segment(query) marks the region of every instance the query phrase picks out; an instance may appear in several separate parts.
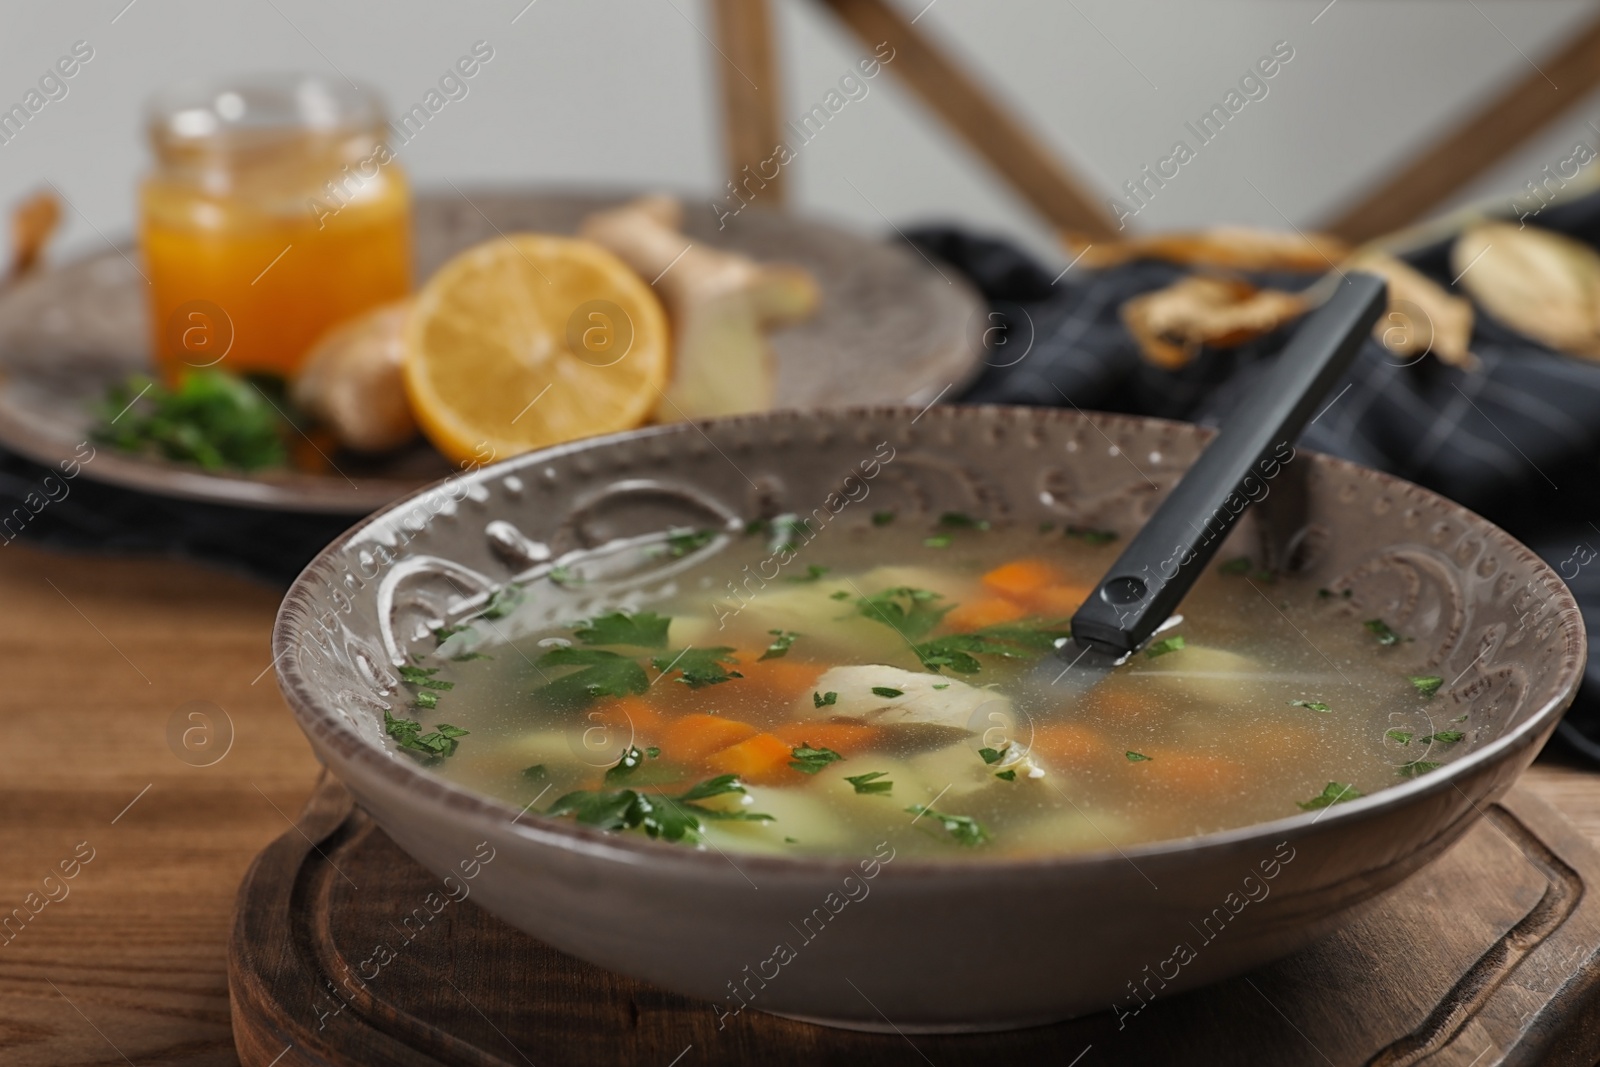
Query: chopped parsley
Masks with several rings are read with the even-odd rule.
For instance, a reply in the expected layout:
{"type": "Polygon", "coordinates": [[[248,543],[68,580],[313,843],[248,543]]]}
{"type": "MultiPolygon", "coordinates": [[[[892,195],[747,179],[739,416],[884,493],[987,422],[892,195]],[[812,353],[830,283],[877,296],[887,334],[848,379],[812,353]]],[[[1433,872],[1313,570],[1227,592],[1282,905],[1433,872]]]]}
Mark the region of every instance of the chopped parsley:
{"type": "Polygon", "coordinates": [[[914,640],[930,633],[956,605],[936,606],[934,602],[943,599],[942,595],[928,590],[903,586],[890,588],[856,600],[856,607],[860,614],[876,621],[883,622],[900,633],[908,640],[914,640]]]}
{"type": "Polygon", "coordinates": [[[1463,732],[1457,731],[1440,731],[1419,739],[1419,743],[1427,743],[1436,742],[1444,744],[1454,744],[1460,742],[1465,736],[1463,732]]]}
{"type": "Polygon", "coordinates": [[[558,647],[544,653],[534,664],[540,670],[570,666],[582,668],[548,682],[536,691],[537,696],[557,707],[581,706],[601,697],[619,697],[644,693],[649,687],[650,681],[644,669],[631,658],[604,650],[558,647]]]}
{"type": "Polygon", "coordinates": [[[1181,635],[1174,635],[1149,645],[1145,650],[1147,657],[1153,658],[1186,648],[1186,639],[1181,635]]]}
{"type": "Polygon", "coordinates": [[[415,695],[413,706],[418,708],[430,710],[436,709],[438,705],[438,697],[435,692],[427,690],[420,690],[415,695]]]}
{"type": "Polygon", "coordinates": [[[872,514],[872,522],[874,526],[882,527],[891,524],[896,518],[895,512],[886,510],[877,511],[872,514]]]}
{"type": "Polygon", "coordinates": [[[459,634],[471,632],[471,627],[463,626],[447,626],[449,625],[436,628],[432,631],[439,644],[442,644],[450,638],[459,634]]]}
{"type": "Polygon", "coordinates": [[[1330,780],[1321,793],[1308,800],[1296,802],[1298,806],[1305,810],[1315,810],[1328,807],[1334,804],[1356,799],[1365,795],[1350,785],[1330,780]]]}
{"type": "Polygon", "coordinates": [[[1125,759],[1129,762],[1133,762],[1150,761],[1153,757],[1131,750],[1125,751],[1125,759]]]}
{"type": "Polygon", "coordinates": [[[1091,545],[1100,545],[1109,543],[1118,539],[1118,533],[1111,531],[1070,525],[1065,528],[1065,537],[1079,539],[1091,545]]]}
{"type": "Polygon", "coordinates": [[[484,619],[495,620],[509,616],[524,600],[524,591],[519,587],[509,584],[492,591],[483,608],[478,614],[484,619]]]}
{"type": "Polygon", "coordinates": [[[732,654],[735,650],[725,645],[712,648],[700,649],[691,647],[674,654],[663,654],[650,660],[653,666],[664,675],[675,669],[679,674],[678,681],[693,688],[722,683],[734,678],[743,678],[741,672],[728,670],[726,665],[735,665],[738,661],[732,654]]]}
{"type": "Polygon", "coordinates": [[[1218,568],[1219,573],[1226,575],[1240,575],[1249,573],[1252,567],[1251,559],[1247,556],[1242,556],[1221,564],[1218,568]]]}
{"type": "Polygon", "coordinates": [[[793,583],[812,583],[817,581],[829,572],[830,568],[816,564],[809,564],[807,568],[807,573],[802,576],[791,576],[785,580],[793,583]]]}
{"type": "Polygon", "coordinates": [[[903,691],[895,688],[882,686],[873,686],[870,691],[876,696],[888,699],[897,698],[904,695],[903,691]]]}
{"type": "Polygon", "coordinates": [[[856,794],[867,795],[879,795],[891,793],[893,785],[892,781],[883,780],[889,772],[878,771],[855,776],[848,776],[843,779],[852,785],[856,794]]]}
{"type": "MultiPolygon", "coordinates": [[[[605,784],[611,784],[624,780],[642,765],[647,757],[647,753],[631,745],[623,753],[617,764],[607,769],[604,776],[605,784]]],[[[648,754],[649,759],[659,755],[659,749],[652,748],[648,754]]]]}
{"type": "Polygon", "coordinates": [[[436,724],[435,730],[422,734],[420,723],[414,720],[395,718],[386,711],[384,715],[385,732],[398,743],[402,749],[420,754],[426,758],[443,758],[454,754],[459,744],[458,738],[468,735],[468,731],[449,724],[436,724]]]}
{"type": "Polygon", "coordinates": [[[716,530],[698,530],[687,528],[674,528],[669,530],[665,539],[664,551],[672,558],[681,558],[706,546],[716,537],[716,530]]]}
{"type": "Polygon", "coordinates": [[[1010,746],[1009,744],[999,749],[984,747],[979,749],[978,753],[986,765],[992,765],[1001,761],[1009,750],[1010,746]]]}
{"type": "Polygon", "coordinates": [[[1316,712],[1327,713],[1331,711],[1330,706],[1324,702],[1316,701],[1301,700],[1293,700],[1288,702],[1289,706],[1299,707],[1316,712]]]}
{"type": "Polygon", "coordinates": [[[651,612],[627,613],[618,611],[606,614],[578,623],[574,629],[574,636],[585,645],[619,645],[648,648],[666,647],[671,618],[651,612]]]}
{"type": "Polygon", "coordinates": [[[479,660],[492,660],[494,657],[485,653],[474,651],[470,651],[457,655],[450,656],[451,662],[469,662],[479,660]]]}
{"type": "Polygon", "coordinates": [[[549,776],[547,767],[543,763],[525,768],[521,773],[522,777],[534,781],[546,780],[549,776]]]}
{"type": "Polygon", "coordinates": [[[791,752],[792,759],[788,766],[804,774],[813,775],[817,773],[830,763],[843,760],[845,757],[834,751],[823,747],[812,747],[806,741],[793,748],[791,752]]]}
{"type": "Polygon", "coordinates": [[[993,776],[1004,781],[1013,782],[1016,778],[1016,773],[1015,769],[1010,769],[998,772],[993,776]]]}
{"type": "Polygon", "coordinates": [[[1374,635],[1380,645],[1387,647],[1397,645],[1401,640],[1401,636],[1381,619],[1371,619],[1362,623],[1365,629],[1374,635]]]}
{"type": "Polygon", "coordinates": [[[933,685],[931,688],[935,691],[948,689],[951,685],[948,683],[939,683],[933,685]]]}
{"type": "Polygon", "coordinates": [[[1441,764],[1435,761],[1415,760],[1402,765],[1397,768],[1397,773],[1403,778],[1413,778],[1438,768],[1441,764]]]}
{"type": "Polygon", "coordinates": [[[775,638],[758,659],[762,660],[780,658],[786,655],[790,648],[801,634],[779,629],[774,629],[767,632],[775,638]]]}
{"type": "Polygon", "coordinates": [[[949,535],[941,534],[925,538],[922,543],[925,547],[942,549],[947,548],[952,544],[952,537],[949,535]]]}
{"type": "Polygon", "coordinates": [[[1393,740],[1402,745],[1408,744],[1414,736],[1412,732],[1396,728],[1387,730],[1385,734],[1386,738],[1393,740]]]}
{"type": "Polygon", "coordinates": [[[840,601],[849,599],[854,595],[848,590],[837,590],[829,595],[832,600],[840,601]]]}
{"type": "Polygon", "coordinates": [[[959,844],[970,847],[979,845],[989,840],[989,836],[980,823],[969,817],[943,813],[923,804],[916,804],[903,810],[920,818],[925,815],[938,822],[946,833],[959,844]]]}
{"type": "Polygon", "coordinates": [[[834,691],[829,691],[825,693],[819,693],[814,691],[813,696],[814,707],[819,708],[836,705],[838,694],[834,691]]]}
{"type": "Polygon", "coordinates": [[[587,791],[575,791],[558,798],[545,813],[551,816],[573,815],[580,824],[611,831],[642,828],[649,837],[673,841],[699,841],[703,820],[754,821],[772,821],[773,816],[740,810],[726,811],[703,806],[697,801],[728,794],[744,794],[745,790],[736,775],[728,774],[703,781],[677,797],[668,797],[661,793],[654,797],[632,789],[587,791]]]}
{"type": "Polygon", "coordinates": [[[550,581],[558,585],[567,586],[582,585],[584,580],[571,567],[559,564],[550,568],[546,575],[550,581]]]}
{"type": "Polygon", "coordinates": [[[1443,679],[1439,676],[1422,676],[1409,676],[1409,680],[1416,690],[1425,697],[1432,697],[1442,685],[1443,679]]]}
{"type": "Polygon", "coordinates": [[[970,529],[983,531],[990,529],[990,523],[985,520],[976,519],[961,512],[945,512],[940,516],[939,526],[952,529],[970,529]]]}
{"type": "Polygon", "coordinates": [[[1064,620],[1023,620],[981,628],[968,633],[946,635],[912,646],[924,668],[937,673],[947,668],[957,673],[969,674],[978,672],[982,666],[976,655],[995,655],[1013,659],[1026,658],[1049,651],[1071,634],[1064,620]]]}
{"type": "Polygon", "coordinates": [[[1337,596],[1346,599],[1352,598],[1353,594],[1353,590],[1346,588],[1336,595],[1333,591],[1326,588],[1319,588],[1316,595],[1321,599],[1331,599],[1337,596]]]}
{"type": "Polygon", "coordinates": [[[411,665],[403,665],[398,668],[398,672],[403,683],[423,689],[446,691],[453,688],[454,683],[433,678],[440,668],[423,668],[411,665]]]}
{"type": "Polygon", "coordinates": [[[140,374],[108,389],[92,435],[122,452],[156,453],[170,460],[195,464],[206,470],[228,469],[251,470],[286,466],[289,456],[284,439],[291,426],[256,382],[216,369],[205,369],[188,372],[177,386],[171,388],[140,374]]]}

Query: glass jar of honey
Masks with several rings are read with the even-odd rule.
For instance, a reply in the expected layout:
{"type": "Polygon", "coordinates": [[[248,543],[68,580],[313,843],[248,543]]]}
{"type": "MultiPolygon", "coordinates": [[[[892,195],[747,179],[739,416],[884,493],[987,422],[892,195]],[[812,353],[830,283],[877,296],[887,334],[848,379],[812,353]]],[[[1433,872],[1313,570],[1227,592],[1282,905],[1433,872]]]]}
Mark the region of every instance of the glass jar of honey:
{"type": "Polygon", "coordinates": [[[385,139],[386,125],[375,94],[341,81],[284,74],[217,86],[182,86],[161,94],[151,104],[148,129],[157,165],[141,188],[141,239],[149,286],[154,362],[165,378],[174,382],[190,368],[211,366],[241,374],[265,372],[290,377],[319,336],[337,323],[408,294],[410,287],[410,208],[408,184],[385,139]]]}

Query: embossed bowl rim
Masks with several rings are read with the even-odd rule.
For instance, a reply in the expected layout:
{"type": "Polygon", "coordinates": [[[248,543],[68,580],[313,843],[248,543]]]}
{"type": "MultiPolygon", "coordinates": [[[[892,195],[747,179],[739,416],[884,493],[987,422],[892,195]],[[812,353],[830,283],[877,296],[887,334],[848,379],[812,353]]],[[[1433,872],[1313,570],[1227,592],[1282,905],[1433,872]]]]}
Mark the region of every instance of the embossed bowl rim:
{"type": "MultiPolygon", "coordinates": [[[[1455,502],[1398,477],[1312,450],[1301,453],[1342,473],[1421,496],[1484,537],[1485,541],[1544,582],[1563,628],[1567,653],[1551,666],[1559,672],[1554,695],[1506,734],[1438,769],[1354,800],[1245,827],[1100,850],[1053,855],[969,860],[910,857],[897,860],[892,869],[897,878],[925,871],[956,877],[1080,869],[1279,840],[1316,825],[1323,832],[1455,787],[1461,780],[1533,743],[1569,704],[1582,678],[1587,641],[1579,609],[1566,585],[1542,559],[1493,523],[1455,502]]],[[[301,619],[314,612],[316,579],[361,533],[402,513],[412,502],[443,483],[443,479],[365,518],[323,549],[297,577],[280,606],[272,637],[279,687],[312,745],[324,744],[386,788],[442,807],[465,820],[507,828],[529,844],[554,847],[616,862],[703,871],[727,866],[720,853],[588,828],[569,820],[548,819],[444,779],[362,737],[302,671],[296,648],[301,619]]],[[[909,406],[872,406],[814,411],[779,411],[649,427],[577,441],[523,454],[457,477],[463,486],[478,484],[556,459],[650,437],[678,435],[685,442],[695,440],[696,427],[762,427],[782,424],[831,423],[843,427],[896,422],[913,417],[962,422],[998,418],[1023,421],[1088,421],[1106,427],[1125,422],[1209,437],[1215,431],[1192,424],[1150,417],[1047,408],[988,405],[950,405],[920,411],[909,406]]],[[[855,870],[855,858],[740,853],[741,865],[770,874],[848,872],[855,870]]]]}

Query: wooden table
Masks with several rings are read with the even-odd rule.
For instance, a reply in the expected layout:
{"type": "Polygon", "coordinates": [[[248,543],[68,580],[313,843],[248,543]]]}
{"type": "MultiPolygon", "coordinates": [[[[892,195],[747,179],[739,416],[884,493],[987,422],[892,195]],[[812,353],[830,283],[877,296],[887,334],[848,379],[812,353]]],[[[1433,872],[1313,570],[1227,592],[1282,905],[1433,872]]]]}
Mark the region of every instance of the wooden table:
{"type": "MultiPolygon", "coordinates": [[[[0,644],[7,652],[0,681],[0,706],[9,752],[3,763],[3,821],[0,825],[0,1061],[9,1067],[130,1064],[234,1064],[225,969],[225,945],[235,890],[253,855],[284,831],[312,789],[319,768],[279,697],[270,669],[269,635],[278,591],[189,563],[65,556],[14,543],[0,546],[0,644]],[[203,768],[181,759],[168,739],[173,714],[191,701],[207,701],[225,711],[235,735],[225,757],[203,768]],[[76,855],[93,855],[70,880],[46,877],[76,855]],[[15,908],[29,918],[2,925],[15,908]]],[[[1600,776],[1546,761],[1523,779],[1594,839],[1600,839],[1600,776]]]]}

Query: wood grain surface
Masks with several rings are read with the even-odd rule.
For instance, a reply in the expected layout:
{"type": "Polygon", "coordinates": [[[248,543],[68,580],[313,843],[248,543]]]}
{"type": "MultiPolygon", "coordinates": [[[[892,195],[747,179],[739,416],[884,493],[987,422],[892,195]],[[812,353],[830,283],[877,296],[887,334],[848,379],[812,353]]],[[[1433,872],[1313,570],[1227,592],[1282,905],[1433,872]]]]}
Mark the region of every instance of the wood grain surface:
{"type": "MultiPolygon", "coordinates": [[[[17,542],[0,547],[0,644],[7,652],[0,705],[12,751],[0,776],[6,818],[0,824],[0,921],[18,907],[31,917],[20,926],[15,917],[0,938],[0,1063],[8,1066],[236,1064],[226,983],[226,948],[235,895],[252,858],[287,830],[311,793],[320,770],[277,694],[269,666],[268,636],[279,592],[222,573],[185,563],[78,557],[46,552],[17,542]],[[232,748],[213,766],[195,767],[180,758],[207,759],[199,734],[169,746],[168,731],[173,715],[191,701],[211,701],[233,724],[232,748]],[[84,841],[94,854],[69,881],[60,872],[84,841]]],[[[1592,839],[1600,839],[1600,776],[1543,762],[1523,778],[1524,787],[1547,798],[1592,839]]],[[[1273,1016],[1264,1006],[1254,1024],[1268,1025],[1273,1016]]]]}

